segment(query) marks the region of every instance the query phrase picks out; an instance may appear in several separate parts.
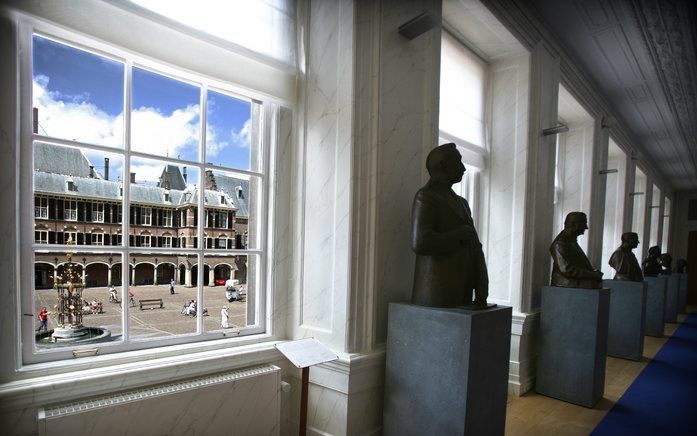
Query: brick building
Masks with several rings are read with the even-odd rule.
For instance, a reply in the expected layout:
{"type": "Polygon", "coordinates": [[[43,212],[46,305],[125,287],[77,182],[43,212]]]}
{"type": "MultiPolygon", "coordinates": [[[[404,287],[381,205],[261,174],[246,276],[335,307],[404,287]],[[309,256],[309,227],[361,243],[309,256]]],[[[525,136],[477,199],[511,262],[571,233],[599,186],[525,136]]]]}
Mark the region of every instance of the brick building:
{"type": "MultiPolygon", "coordinates": [[[[123,182],[109,179],[110,160],[105,157],[102,173],[96,170],[95,165],[81,150],[47,144],[36,144],[35,151],[34,193],[35,243],[66,244],[69,238],[77,245],[117,246],[123,244],[122,227],[123,182]]],[[[135,247],[198,248],[198,200],[201,190],[195,185],[188,183],[186,169],[173,165],[164,165],[159,181],[154,185],[136,183],[136,173],[130,175],[130,224],[128,243],[135,247]]],[[[239,279],[241,283],[245,282],[246,256],[223,255],[222,250],[246,248],[249,213],[249,181],[207,171],[205,175],[205,221],[204,233],[206,248],[221,251],[221,256],[207,257],[203,267],[203,284],[212,286],[229,278],[239,279]]],[[[176,255],[159,252],[133,255],[129,261],[131,285],[165,284],[174,279],[177,284],[188,286],[196,285],[199,270],[195,255],[176,255]]],[[[118,255],[86,253],[75,257],[83,272],[87,286],[121,285],[122,263],[118,255]]],[[[59,274],[65,261],[64,252],[37,252],[35,260],[35,282],[38,289],[52,287],[55,274],[59,274]]]]}

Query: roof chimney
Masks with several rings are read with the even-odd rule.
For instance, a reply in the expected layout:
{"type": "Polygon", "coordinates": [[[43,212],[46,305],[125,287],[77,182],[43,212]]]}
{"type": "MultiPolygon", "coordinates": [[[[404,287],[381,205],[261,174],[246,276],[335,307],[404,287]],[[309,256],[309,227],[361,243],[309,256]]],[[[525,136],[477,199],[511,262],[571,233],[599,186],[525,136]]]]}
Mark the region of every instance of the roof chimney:
{"type": "Polygon", "coordinates": [[[130,174],[130,183],[135,183],[135,181],[136,173],[132,172],[130,174]]]}
{"type": "Polygon", "coordinates": [[[94,165],[89,165],[89,177],[91,178],[95,178],[95,176],[94,165]]]}
{"type": "Polygon", "coordinates": [[[183,168],[183,178],[185,183],[187,183],[187,168],[185,165],[183,168]]]}
{"type": "Polygon", "coordinates": [[[108,181],[109,179],[109,159],[110,158],[106,157],[104,159],[104,179],[108,181]]]}

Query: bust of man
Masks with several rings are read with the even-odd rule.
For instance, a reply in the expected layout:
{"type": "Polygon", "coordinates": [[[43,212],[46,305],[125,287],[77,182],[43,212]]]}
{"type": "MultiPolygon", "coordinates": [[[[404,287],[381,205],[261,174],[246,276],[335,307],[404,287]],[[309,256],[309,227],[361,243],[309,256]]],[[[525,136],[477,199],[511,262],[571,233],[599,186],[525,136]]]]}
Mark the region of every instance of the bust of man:
{"type": "Polygon", "coordinates": [[[488,284],[488,275],[481,243],[475,229],[468,202],[453,191],[452,185],[461,181],[465,170],[461,156],[453,142],[436,147],[427,155],[426,166],[431,179],[416,193],[412,211],[412,248],[416,255],[414,282],[412,304],[435,307],[451,307],[466,306],[471,309],[487,308],[488,284]]]}
{"type": "Polygon", "coordinates": [[[586,214],[582,212],[571,212],[566,216],[563,230],[554,240],[549,249],[553,259],[553,267],[551,281],[552,286],[595,289],[601,287],[603,273],[593,268],[589,260],[577,242],[577,238],[588,230],[586,214]]]}
{"type": "Polygon", "coordinates": [[[659,261],[661,265],[661,270],[660,274],[663,275],[671,275],[672,273],[672,256],[668,253],[664,253],[659,256],[659,261]]]}
{"type": "Polygon", "coordinates": [[[654,277],[661,273],[662,268],[660,263],[659,258],[661,254],[661,250],[659,246],[651,246],[648,251],[648,256],[642,263],[643,271],[645,276],[652,276],[654,277]]]}
{"type": "Polygon", "coordinates": [[[676,262],[676,272],[680,274],[684,273],[687,265],[687,263],[685,259],[678,259],[676,262]]]}
{"type": "Polygon", "coordinates": [[[609,265],[617,271],[613,279],[618,280],[636,281],[640,282],[643,281],[643,274],[637,259],[632,251],[634,248],[638,247],[639,243],[638,233],[628,232],[622,235],[622,244],[612,255],[609,261],[609,265]]]}

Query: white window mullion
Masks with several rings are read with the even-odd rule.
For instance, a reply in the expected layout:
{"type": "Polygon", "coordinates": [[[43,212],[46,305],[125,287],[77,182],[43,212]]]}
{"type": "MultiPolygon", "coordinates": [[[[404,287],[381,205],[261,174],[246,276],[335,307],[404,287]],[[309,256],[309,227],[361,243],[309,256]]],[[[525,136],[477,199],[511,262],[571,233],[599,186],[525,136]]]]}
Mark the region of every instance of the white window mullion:
{"type": "Polygon", "coordinates": [[[124,141],[124,149],[125,153],[123,167],[123,173],[121,177],[123,189],[122,190],[122,236],[122,288],[121,292],[123,339],[126,343],[130,342],[130,331],[129,314],[130,308],[128,296],[131,275],[130,270],[129,240],[130,228],[130,178],[131,122],[132,69],[133,65],[132,60],[128,59],[125,62],[124,110],[123,113],[124,133],[123,137],[124,141]]]}
{"type": "Polygon", "coordinates": [[[198,269],[197,299],[198,303],[197,316],[197,331],[200,335],[204,331],[203,318],[203,285],[205,269],[204,264],[205,258],[204,253],[206,244],[204,236],[204,224],[207,215],[205,209],[205,182],[206,176],[205,172],[206,152],[206,134],[207,112],[207,97],[208,87],[205,82],[201,84],[200,93],[200,105],[201,111],[199,119],[200,121],[200,129],[199,156],[200,160],[199,169],[199,187],[198,210],[198,225],[197,229],[198,241],[198,260],[199,264],[198,269]]]}

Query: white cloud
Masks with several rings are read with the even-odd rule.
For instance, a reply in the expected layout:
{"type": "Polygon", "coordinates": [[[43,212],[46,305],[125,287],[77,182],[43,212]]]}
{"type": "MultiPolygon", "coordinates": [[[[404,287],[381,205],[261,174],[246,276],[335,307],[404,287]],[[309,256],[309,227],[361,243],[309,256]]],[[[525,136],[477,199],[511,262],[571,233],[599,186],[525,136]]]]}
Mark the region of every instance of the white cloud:
{"type": "Polygon", "coordinates": [[[243,148],[249,148],[251,143],[251,119],[245,120],[245,122],[241,130],[239,132],[232,128],[231,135],[232,141],[235,146],[243,148]]]}
{"type": "MultiPolygon", "coordinates": [[[[49,136],[83,142],[118,147],[123,145],[123,114],[112,116],[89,102],[89,95],[83,93],[75,96],[68,96],[58,92],[48,90],[49,76],[38,75],[33,80],[34,105],[39,111],[39,133],[49,136]]],[[[191,105],[168,114],[163,114],[157,108],[144,107],[136,109],[131,114],[132,132],[132,149],[155,155],[175,157],[179,155],[190,157],[197,156],[199,136],[199,105],[191,105]]]]}
{"type": "Polygon", "coordinates": [[[244,124],[240,130],[232,129],[227,139],[224,134],[221,139],[218,129],[213,129],[209,124],[206,134],[206,140],[207,146],[206,151],[207,157],[217,157],[225,149],[229,147],[249,148],[251,143],[251,119],[248,119],[244,124]]]}
{"type": "Polygon", "coordinates": [[[123,115],[111,116],[94,105],[84,100],[85,96],[81,94],[67,102],[63,101],[60,93],[52,92],[47,89],[49,78],[45,76],[37,76],[33,82],[34,106],[38,108],[39,128],[39,133],[49,136],[66,139],[117,147],[121,145],[123,136],[123,115]]]}
{"type": "Polygon", "coordinates": [[[145,107],[134,110],[131,115],[132,131],[132,149],[145,152],[155,155],[175,157],[180,154],[184,154],[196,156],[199,142],[199,105],[190,105],[183,109],[177,109],[170,115],[161,114],[158,109],[145,107]]]}

